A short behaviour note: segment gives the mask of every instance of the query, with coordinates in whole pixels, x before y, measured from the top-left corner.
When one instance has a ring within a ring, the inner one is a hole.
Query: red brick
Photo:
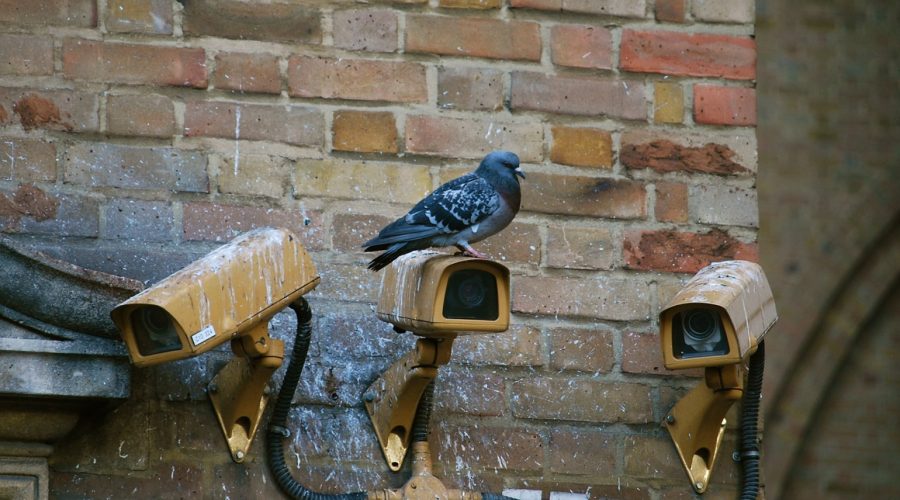
[[[461,18],[441,16],[409,15],[406,21],[406,52],[422,52],[453,56],[538,61],[541,53],[541,38],[538,24],[533,22],[511,21],[483,18]]]
[[[232,139],[261,140],[274,141],[306,146],[320,146],[324,140],[324,118],[319,110],[295,105],[274,105],[192,100],[186,103],[184,122],[184,135],[190,137],[197,136],[218,137]]]
[[[449,424],[442,424],[432,434],[435,438],[432,447],[436,462],[444,464],[476,464],[480,467],[491,469],[526,471],[541,471],[544,453],[542,439],[538,433],[522,429],[516,429],[489,427],[483,425],[471,426],[456,426]],[[459,445],[465,442],[465,446]]]
[[[53,39],[45,36],[2,34],[0,38],[0,75],[48,75],[53,73]]]
[[[577,379],[548,376],[539,376],[515,381],[511,387],[511,407],[513,415],[518,418],[528,418],[610,423],[646,423],[652,421],[652,405],[649,385],[618,382],[602,382],[592,379]]]
[[[385,61],[341,59],[330,59],[302,56],[296,56],[289,59],[288,76],[289,92],[292,97],[316,97],[373,101],[406,102],[425,102],[427,98],[427,87],[424,66],[416,63],[396,61]]]
[[[645,14],[645,0],[511,0],[509,5],[513,8],[522,8],[580,13],[642,18]]]
[[[480,9],[499,9],[501,6],[501,0],[439,0],[439,6],[445,8],[457,8]]]
[[[201,202],[184,203],[183,212],[183,235],[185,240],[194,241],[200,240],[221,242],[230,240],[242,233],[256,228],[272,226],[285,227],[298,236],[306,249],[315,250],[324,248],[322,220],[321,212],[298,209],[289,210],[266,207],[243,206]]]
[[[656,231],[631,231],[626,233],[623,250],[626,266],[632,269],[688,273],[694,273],[712,262],[735,259],[758,261],[758,249],[756,243],[744,243],[730,236],[727,232],[718,229],[714,229],[704,234],[680,232],[666,230]]]
[[[0,88],[0,110],[7,110],[5,119],[0,119],[0,122],[11,122],[16,119],[26,131],[36,128],[74,132],[95,132],[99,130],[99,100],[96,93],[92,93],[66,90],[36,90],[17,88]]]
[[[644,185],[636,181],[580,176],[574,176],[536,172],[529,172],[528,177],[523,183],[522,210],[554,214],[605,217],[619,219],[637,219],[646,217],[646,189]]]
[[[55,144],[40,140],[8,137],[6,138],[0,137],[0,180],[6,181],[35,182],[51,182],[55,180],[57,175],[57,152]]]
[[[657,20],[662,22],[683,23],[685,22],[686,7],[686,0],[655,0],[655,16]]]
[[[586,167],[598,167],[608,169],[612,167],[612,141],[611,134],[605,130],[585,128],[575,128],[555,125],[552,129],[553,141],[550,153],[550,158],[552,162],[568,165]]]
[[[131,94],[127,95],[108,95],[106,108],[107,116],[107,129],[110,134],[145,136],[166,138],[175,135],[175,123],[174,106],[172,100],[166,96],[158,95]]]
[[[77,143],[68,147],[65,156],[66,167],[65,182],[93,187],[107,187],[188,192],[209,192],[206,156],[199,152],[179,150],[167,147],[146,147],[100,143]]]
[[[254,2],[245,2],[238,0],[193,0],[184,3],[184,34],[194,36],[202,35],[226,38],[316,44],[321,43],[322,36],[321,17],[319,10],[308,6],[285,3],[269,3],[262,7]]]
[[[754,126],[757,120],[756,109],[756,91],[752,88],[716,86],[715,85],[694,85],[694,119],[697,123],[721,125]]]
[[[488,335],[468,335],[460,337],[455,341],[453,361],[459,363],[479,365],[522,366],[543,366],[541,333],[538,329],[523,325],[513,325],[508,332]]]
[[[660,336],[656,333],[645,333],[627,332],[622,335],[622,353],[621,368],[623,373],[645,374],[670,376],[685,375],[695,376],[703,371],[695,370],[684,370],[670,371],[665,368],[661,348]]]
[[[499,70],[462,67],[440,67],[438,71],[438,91],[437,102],[439,107],[447,109],[480,110],[499,111],[503,106],[503,72]]]
[[[499,149],[515,151],[523,162],[539,162],[543,157],[543,129],[539,122],[517,123],[467,119],[436,116],[414,115],[407,117],[405,147],[408,152],[428,154],[460,158],[475,158],[480,159],[489,152]]]
[[[244,92],[253,92],[277,94],[281,92],[281,77],[279,71],[277,58],[272,55],[264,54],[221,53],[216,55],[216,69],[211,82],[216,88]]]
[[[173,241],[175,221],[173,208],[168,202],[146,201],[130,199],[117,199],[112,201],[105,207],[105,222],[104,237],[110,239],[125,239],[144,242],[164,242]]]
[[[333,37],[335,46],[343,49],[379,52],[395,52],[398,48],[398,16],[396,11],[380,9],[339,10],[333,13]]]
[[[493,416],[501,416],[505,407],[505,385],[504,378],[496,373],[476,373],[468,369],[456,366],[442,368],[436,382],[435,397],[435,410],[470,415]]]
[[[529,72],[517,72],[512,72],[511,107],[514,111],[523,109],[565,114],[594,116],[603,115],[628,119],[647,119],[647,104],[644,92],[644,84],[633,80],[615,80],[576,76],[560,76]]]
[[[547,253],[546,265],[549,267],[569,269],[600,269],[609,270],[613,268],[618,254],[617,250],[618,246],[611,231],[605,228],[563,226],[557,225],[548,228],[547,239]]]
[[[602,430],[593,429],[554,428],[550,431],[549,454],[550,461],[549,466],[550,471],[563,474],[596,476],[600,475],[609,478],[615,477],[618,442],[618,436]]]
[[[63,72],[65,77],[69,79],[136,84],[153,84],[205,88],[207,84],[207,69],[205,61],[205,53],[203,49],[111,43],[77,39],[68,39],[63,42]]]
[[[333,125],[333,149],[341,151],[385,153],[395,153],[399,151],[397,129],[394,115],[390,112],[372,112],[343,110],[334,112]]]
[[[106,27],[110,32],[161,34],[173,34],[173,6],[169,0],[108,0],[106,14]]]
[[[551,57],[554,64],[565,66],[584,68],[612,69],[612,39],[610,31],[604,28],[586,25],[556,25],[551,28]]]
[[[750,80],[756,78],[756,44],[752,38],[723,35],[682,33],[680,32],[623,30],[620,53],[620,68],[627,71],[657,73],[682,76],[715,77],[743,80]]]
[[[606,373],[610,372],[615,361],[612,332],[605,330],[573,328],[555,328],[550,331],[551,344],[550,351],[551,362],[550,367],[555,370],[575,370],[595,373]]]
[[[705,136],[701,138],[658,136],[642,133],[626,133],[621,137],[622,145],[620,155],[620,162],[629,169],[651,169],[661,173],[679,172],[724,175],[746,175],[752,173],[751,169],[739,163],[746,160],[740,156],[746,156],[746,145],[738,144],[741,139],[729,140],[723,137]],[[741,148],[740,152],[733,148]]]
[[[685,474],[676,450],[668,436],[658,437],[632,435],[625,438],[624,456],[625,462],[625,473],[630,476],[638,478],[651,478],[655,480],[662,478],[682,478]]]
[[[594,320],[603,319],[618,321],[642,321],[649,318],[650,293],[647,284],[639,281],[614,278],[601,275],[588,278],[544,276],[517,276],[513,284],[513,299],[512,310],[516,312],[565,317],[580,317]]]
[[[43,0],[39,2],[23,2],[19,0],[0,0],[0,23],[27,26],[39,26],[52,25],[87,28],[96,27],[97,21],[96,0]]]
[[[656,184],[656,193],[655,216],[658,221],[667,222],[684,223],[688,221],[689,214],[688,209],[688,188],[686,184],[671,182],[660,182]]]

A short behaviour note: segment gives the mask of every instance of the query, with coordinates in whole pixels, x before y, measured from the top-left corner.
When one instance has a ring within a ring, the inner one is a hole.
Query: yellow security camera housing
[[[188,358],[210,350],[268,320],[287,305],[317,286],[320,279],[308,254],[297,238],[285,229],[264,228],[248,232],[117,306],[111,315],[125,342],[134,366],[146,366]]]
[[[777,317],[772,291],[761,267],[755,263],[735,260],[714,263],[702,269],[683,287],[660,313],[660,337],[665,366],[669,369],[705,368],[704,380],[679,400],[666,416],[664,423],[672,439],[693,488],[698,493],[705,493],[718,455],[726,424],[725,416],[729,408],[744,395],[743,362],[755,352]]]
[[[683,287],[660,313],[660,333],[665,366],[670,370],[738,364],[752,354],[763,337],[777,320],[777,313],[772,292],[762,268],[756,263],[735,260],[714,263],[702,269]]]
[[[312,261],[297,237],[285,229],[265,228],[247,232],[116,307],[111,314],[126,344],[132,363],[137,366],[146,366],[193,357],[229,341],[235,357],[218,372],[207,387],[210,400],[235,462],[244,462],[268,401],[267,386],[272,375],[283,363],[285,343],[268,335],[268,322],[278,312],[317,286],[320,280]]]
[[[489,260],[424,251],[411,253],[401,257],[385,269],[377,311],[379,319],[421,336],[436,337],[454,337],[460,334],[475,333],[503,332],[509,328],[510,298],[510,274],[508,269],[501,264]]]

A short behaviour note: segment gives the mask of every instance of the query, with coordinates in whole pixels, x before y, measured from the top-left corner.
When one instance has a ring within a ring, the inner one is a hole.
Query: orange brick
[[[343,151],[387,153],[395,153],[399,150],[397,130],[394,115],[390,112],[370,112],[343,110],[335,112],[333,122],[333,149]]]
[[[683,91],[680,84],[676,83],[660,82],[654,83],[654,121],[657,123],[671,123],[678,124],[682,123],[684,114],[684,98]]]
[[[607,131],[597,129],[564,127],[555,125],[552,129],[553,141],[550,153],[551,161],[562,164],[585,167],[597,167],[609,169],[612,165],[612,143],[611,134]]]
[[[211,81],[215,88],[245,92],[254,92],[278,94],[281,90],[281,78],[279,73],[277,57],[271,55],[263,54],[220,53],[216,55],[216,69]]]
[[[422,52],[453,56],[462,56],[539,61],[541,52],[541,41],[538,23],[517,21],[505,21],[483,18],[459,18],[442,16],[410,15],[407,19],[406,51],[411,52]]]
[[[112,43],[75,39],[68,39],[63,42],[62,56],[64,76],[70,79],[122,83],[166,85],[205,88],[207,84],[207,69],[205,61],[205,53],[203,49]]]
[[[714,77],[743,80],[750,80],[756,78],[756,44],[752,38],[723,35],[703,34],[694,34],[664,31],[647,31],[623,30],[620,52],[620,69],[633,72],[658,73],[683,76]]]
[[[427,89],[424,66],[416,63],[407,62],[318,58],[305,56],[296,56],[289,59],[288,82],[290,95],[297,97],[314,97],[397,102],[424,102],[427,98]]]
[[[671,182],[660,182],[656,184],[656,195],[655,216],[658,221],[665,222],[669,222],[684,223],[688,221],[688,188],[686,184]]]
[[[699,85],[694,85],[694,120],[698,123],[718,125],[726,125],[749,126],[756,125],[756,92],[754,88],[732,87],[726,87],[711,85]]]
[[[554,25],[551,30],[551,57],[554,64],[565,66],[584,68],[612,69],[612,39],[610,31],[605,28],[585,25]]]

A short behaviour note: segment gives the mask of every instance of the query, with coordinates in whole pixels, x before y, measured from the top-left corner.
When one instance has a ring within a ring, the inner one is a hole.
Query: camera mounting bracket
[[[235,356],[212,380],[208,386],[208,394],[219,423],[229,447],[233,461],[241,464],[246,457],[257,430],[268,400],[267,385],[273,373],[281,366],[284,356],[284,342],[268,336],[268,321],[263,321],[243,335],[232,340],[231,346]]]
[[[365,406],[371,420],[388,466],[394,472],[399,471],[403,464],[411,439],[412,424],[423,393],[436,376],[438,367],[448,363],[451,356],[453,337],[433,338],[424,337],[417,340],[415,348],[398,360],[370,385],[364,394]]]
[[[698,385],[682,398],[666,416],[664,423],[673,441],[685,470],[695,491],[703,494],[707,489],[712,471],[717,459],[726,424],[725,416],[733,403],[741,398],[743,393],[743,371],[740,364],[705,368],[705,382]]]

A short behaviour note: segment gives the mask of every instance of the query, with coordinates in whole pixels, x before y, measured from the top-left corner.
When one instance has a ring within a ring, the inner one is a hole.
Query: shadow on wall
[[[900,460],[893,451],[900,445],[900,433],[891,430],[899,381],[886,361],[900,355],[896,332],[897,283],[900,278],[900,151],[895,142],[900,133],[900,97],[896,87],[900,72],[900,46],[895,39],[900,23],[900,6],[895,2],[838,2],[764,0],[758,1],[760,205],[760,253],[775,292],[781,318],[768,348],[766,384],[767,436],[765,455],[767,491],[772,498],[819,498],[828,497],[887,498],[900,496]]]

